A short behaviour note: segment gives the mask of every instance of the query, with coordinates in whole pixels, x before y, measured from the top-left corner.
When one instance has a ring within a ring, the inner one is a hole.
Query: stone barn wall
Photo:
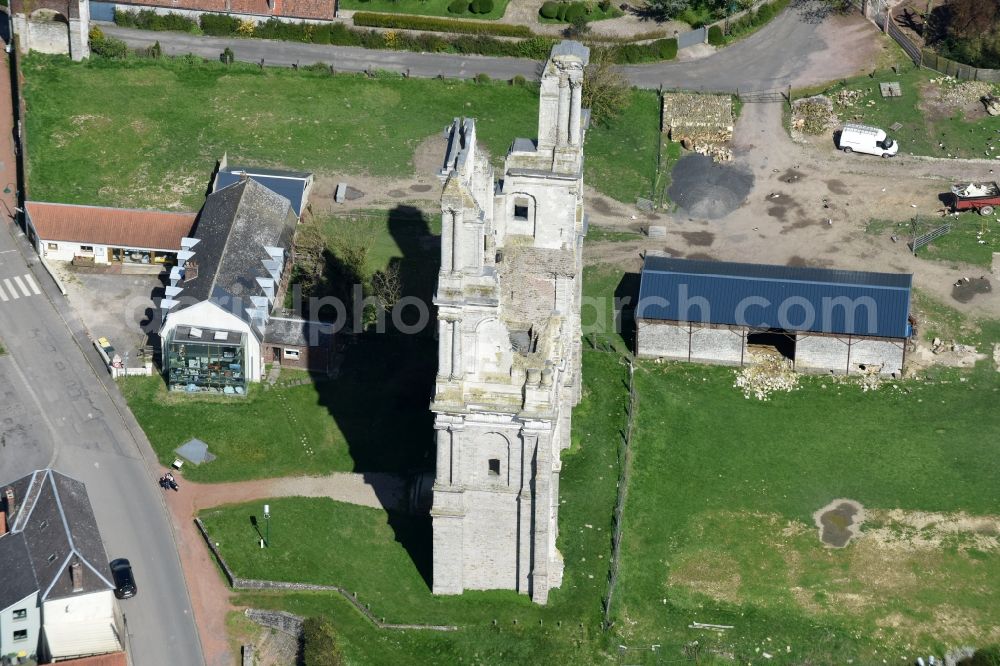
[[[679,323],[638,320],[636,324],[637,346],[637,355],[641,358],[664,358],[687,361],[689,357],[689,327],[685,324]]]
[[[848,374],[862,372],[860,366],[881,366],[881,375],[901,374],[903,365],[905,344],[904,340],[877,338],[799,334],[796,341],[795,368],[801,371],[832,372],[839,374]]]
[[[698,324],[639,320],[637,324],[637,355],[642,358],[658,358],[729,365],[742,365],[745,348],[745,329],[726,326],[711,326]]]
[[[847,337],[826,336],[818,335],[800,334],[796,336],[795,355],[795,369],[799,371],[832,372],[839,374],[846,374],[850,345]]]

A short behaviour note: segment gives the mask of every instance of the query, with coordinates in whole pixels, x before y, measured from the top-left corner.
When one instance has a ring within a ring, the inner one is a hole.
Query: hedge
[[[472,0],[470,7],[470,11],[473,13],[482,15],[490,13],[494,7],[493,0]]]
[[[389,14],[366,12],[357,12],[352,16],[355,26],[400,29],[406,29],[463,34],[504,36],[509,37],[531,37],[535,35],[527,26],[469,21],[424,16]]]
[[[755,11],[748,12],[739,18],[729,22],[728,35],[731,38],[740,36],[753,31],[757,28],[768,22],[789,5],[790,0],[774,0],[773,2],[762,5]]]
[[[148,30],[165,31],[175,31],[192,32],[198,28],[198,23],[192,18],[171,12],[166,14],[159,14],[151,10],[124,10],[114,9],[114,22],[121,26]]]
[[[542,17],[548,19],[555,19],[558,15],[560,4],[554,0],[547,0],[540,8],[539,12]]]
[[[469,10],[469,4],[468,0],[454,0],[448,5],[447,9],[449,13],[458,14],[466,14]]]
[[[714,25],[709,28],[707,37],[709,45],[718,46],[725,44],[725,38],[721,27],[717,25]]]
[[[274,18],[254,26],[252,34],[240,33],[241,20],[226,15],[205,13],[200,18],[200,28],[208,36],[249,37],[388,50],[472,54],[546,60],[557,40],[545,37],[535,36],[514,40],[503,40],[488,36],[499,31],[517,31],[500,35],[517,37],[530,32],[526,27],[452,20],[440,18],[358,12],[354,20],[368,21],[375,27],[411,27],[415,30],[432,30],[431,25],[447,26],[448,31],[465,30],[470,32],[447,36],[431,32],[384,32],[351,28],[342,23],[305,24],[284,22]],[[674,59],[677,53],[677,40],[669,37],[644,44],[624,44],[608,47],[591,47],[604,51],[614,62],[630,64]],[[120,53],[120,47],[113,43],[108,50]]]

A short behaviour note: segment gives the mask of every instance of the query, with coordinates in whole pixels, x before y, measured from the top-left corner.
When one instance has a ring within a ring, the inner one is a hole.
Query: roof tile
[[[191,232],[196,217],[196,213],[178,213],[144,210],[111,208],[40,202],[26,202],[26,211],[37,234],[42,241],[74,242],[132,248],[169,250],[176,251],[180,249],[180,240]]]

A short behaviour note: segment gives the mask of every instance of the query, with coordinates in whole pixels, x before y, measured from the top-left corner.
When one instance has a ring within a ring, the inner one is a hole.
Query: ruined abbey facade
[[[487,154],[477,146],[475,120],[456,120],[450,129],[443,179],[441,268],[434,302],[438,311],[438,367],[434,400],[437,457],[433,502],[433,592],[454,595],[465,590],[514,589],[544,604],[550,590],[562,584],[563,560],[556,547],[561,451],[570,445],[571,411],[580,398],[580,321],[583,237],[586,230],[583,202],[583,145],[588,113],[581,108],[582,76],[590,54],[586,46],[566,40],[553,48],[541,79],[538,139],[515,139],[505,160],[503,174],[497,180]]]

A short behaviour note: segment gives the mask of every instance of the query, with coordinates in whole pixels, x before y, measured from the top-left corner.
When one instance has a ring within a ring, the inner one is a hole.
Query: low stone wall
[[[374,624],[381,629],[417,629],[439,631],[456,631],[459,627],[451,625],[434,625],[386,623],[383,618],[376,617],[367,605],[361,603],[357,598],[356,593],[351,593],[339,586],[317,585],[313,584],[240,578],[236,577],[209,536],[200,518],[195,518],[194,521],[202,536],[216,560],[221,567],[231,587],[240,590],[276,590],[337,592]]]

